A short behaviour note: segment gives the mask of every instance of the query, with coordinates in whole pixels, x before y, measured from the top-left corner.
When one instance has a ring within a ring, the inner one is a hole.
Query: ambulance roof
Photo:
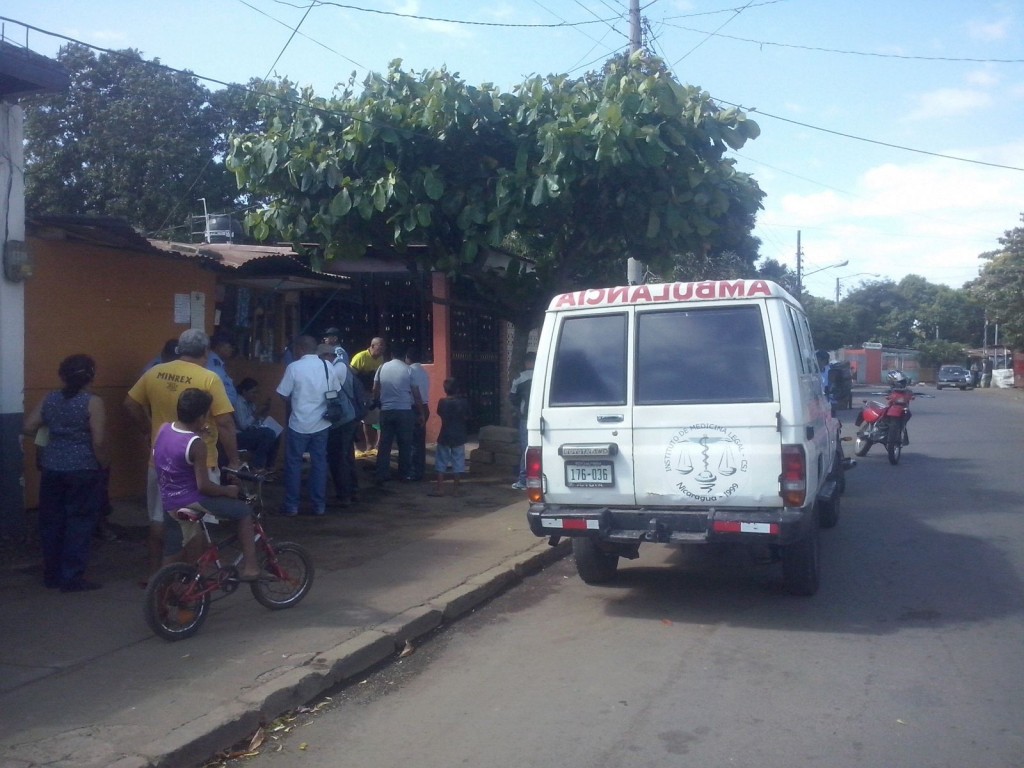
[[[547,311],[562,311],[571,309],[666,303],[749,299],[780,298],[796,305],[796,300],[786,291],[774,282],[763,280],[722,280],[715,281],[663,283],[586,289],[554,296]]]

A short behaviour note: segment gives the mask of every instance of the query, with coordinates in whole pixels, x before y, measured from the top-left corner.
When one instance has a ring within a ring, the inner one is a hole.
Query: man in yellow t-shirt
[[[209,338],[201,329],[189,329],[180,335],[177,348],[180,359],[154,366],[146,371],[129,391],[124,404],[144,435],[150,439],[150,449],[162,424],[172,422],[177,418],[177,403],[180,393],[191,386],[209,393],[213,398],[210,413],[209,427],[203,438],[207,448],[207,462],[213,478],[217,480],[217,444],[219,439],[231,467],[239,467],[233,409],[222,382],[217,374],[205,368],[206,359],[209,349]],[[154,469],[150,461],[147,482],[147,504],[150,522],[149,548],[150,558],[150,576],[159,568],[163,560],[163,544],[165,519]]]
[[[368,349],[356,353],[349,362],[349,366],[360,379],[366,392],[372,391],[376,372],[384,363],[385,342],[383,338],[375,337],[371,341]],[[380,410],[378,407],[371,410],[363,420],[364,452],[357,452],[357,456],[375,456],[380,433],[374,428],[374,424],[379,424]]]

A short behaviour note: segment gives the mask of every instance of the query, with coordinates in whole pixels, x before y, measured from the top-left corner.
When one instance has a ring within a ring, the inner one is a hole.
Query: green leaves
[[[334,197],[330,202],[329,211],[332,216],[337,217],[343,217],[347,215],[352,208],[352,200],[348,188],[342,188]]]
[[[636,56],[611,60],[602,71],[571,80],[566,75],[529,78],[510,93],[500,93],[489,83],[474,89],[444,69],[406,73],[394,62],[386,74],[366,78],[363,93],[325,101],[305,91],[289,103],[268,102],[264,109],[265,132],[241,136],[233,142],[230,166],[249,192],[273,196],[276,214],[252,218],[255,233],[320,238],[327,257],[358,252],[366,246],[403,248],[411,242],[428,246],[422,265],[469,276],[511,317],[521,317],[524,305],[541,306],[548,294],[594,282],[621,281],[625,254],[638,253],[653,262],[671,263],[672,254],[715,254],[718,248],[730,248],[730,275],[743,258],[751,265],[757,253],[749,235],[762,193],[750,177],[737,173],[724,152],[756,136],[759,129],[738,110],[719,110],[703,90],[676,82],[658,59]],[[483,266],[488,248],[506,247],[513,241],[529,268],[490,273]]]

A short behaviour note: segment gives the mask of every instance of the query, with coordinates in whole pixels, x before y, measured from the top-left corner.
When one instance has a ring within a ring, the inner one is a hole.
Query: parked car
[[[951,365],[947,364],[940,367],[937,377],[936,384],[936,389],[941,390],[945,387],[954,387],[963,391],[973,388],[972,373],[961,365]]]

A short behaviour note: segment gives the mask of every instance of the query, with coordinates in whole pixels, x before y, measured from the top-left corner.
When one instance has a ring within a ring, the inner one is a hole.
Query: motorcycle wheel
[[[902,435],[903,431],[900,425],[894,424],[890,426],[890,434],[886,442],[887,453],[890,464],[897,465],[901,456],[903,444]]]
[[[855,444],[855,455],[858,457],[862,457],[866,456],[871,447],[872,443],[870,440],[858,434]]]

